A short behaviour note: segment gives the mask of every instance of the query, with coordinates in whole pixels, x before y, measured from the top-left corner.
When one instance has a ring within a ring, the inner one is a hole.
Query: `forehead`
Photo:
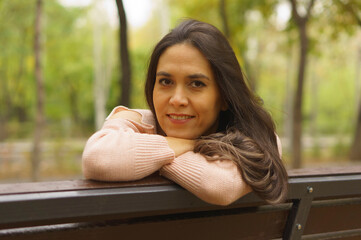
[[[162,53],[159,59],[157,67],[157,72],[161,68],[175,66],[179,68],[186,67],[197,69],[197,68],[202,69],[206,71],[212,71],[211,65],[202,52],[195,47],[189,43],[180,43],[169,47]]]

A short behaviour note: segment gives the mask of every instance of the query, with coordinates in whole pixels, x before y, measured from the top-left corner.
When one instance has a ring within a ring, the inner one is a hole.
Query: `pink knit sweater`
[[[243,180],[240,171],[234,162],[230,160],[226,160],[208,161],[200,154],[189,151],[175,158],[174,152],[168,145],[166,140],[163,136],[156,134],[155,123],[154,117],[150,110],[132,110],[142,114],[142,123],[138,123],[133,121],[120,118],[111,119],[107,119],[103,125],[102,129],[93,134],[87,142],[83,154],[82,162],[83,166],[83,173],[85,178],[106,181],[128,181],[141,179],[159,170],[161,175],[177,183],[201,199],[209,203],[220,205],[228,205],[252,190]],[[110,115],[126,109],[125,107],[116,107]]]

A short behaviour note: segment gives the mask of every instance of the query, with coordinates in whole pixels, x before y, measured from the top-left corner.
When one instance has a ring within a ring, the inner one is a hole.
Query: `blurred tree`
[[[94,129],[94,102],[95,100],[93,92],[94,69],[93,42],[93,21],[90,10],[91,6],[85,8],[75,7],[65,7],[53,0],[44,1],[44,16],[46,20],[44,26],[44,32],[46,39],[44,43],[44,71],[46,94],[45,114],[49,120],[48,123],[49,136],[75,136],[80,133],[86,128]]]
[[[5,139],[9,134],[9,123],[15,118],[21,122],[25,122],[31,114],[32,94],[33,86],[32,81],[27,81],[34,77],[32,72],[33,50],[32,44],[33,30],[33,22],[34,12],[32,11],[33,1],[0,1],[0,40],[2,47],[0,53],[0,130],[0,140]],[[17,14],[22,15],[19,18]]]
[[[128,48],[127,29],[126,13],[125,12],[122,0],[116,0],[117,7],[119,16],[119,27],[120,25],[119,33],[120,49],[119,47],[120,52],[121,72],[121,76],[119,84],[121,85],[121,94],[119,104],[130,107],[131,80],[131,65],[130,61]]]
[[[105,17],[100,19],[98,16],[105,15],[106,17],[107,11],[102,7],[103,1],[96,1],[93,11],[93,42],[94,64],[94,94],[95,116],[95,121],[96,129],[100,129],[102,126],[106,117],[106,104],[109,94],[109,89],[111,80],[111,76],[113,67],[113,41],[112,30],[109,24],[109,20]]]
[[[44,21],[42,33],[44,41],[43,64],[43,72],[46,103],[44,103],[44,114],[47,119],[47,130],[43,133],[47,136],[68,136],[93,131],[94,113],[93,103],[94,99],[92,88],[93,72],[92,39],[92,26],[87,18],[88,8],[72,7],[64,7],[55,0],[49,0],[43,3],[43,13]],[[0,52],[0,121],[5,124],[0,124],[0,131],[1,139],[10,138],[26,138],[32,135],[33,131],[32,122],[35,118],[36,100],[36,91],[34,67],[34,22],[35,12],[33,8],[36,1],[13,0],[13,1],[0,1],[0,41],[3,47]]]
[[[43,81],[42,58],[42,20],[43,4],[42,0],[37,0],[36,4],[35,23],[34,40],[35,68],[36,90],[37,101],[36,102],[36,116],[34,138],[32,157],[31,159],[32,165],[32,170],[31,177],[33,181],[37,181],[39,178],[39,168],[41,160],[41,145],[45,126],[44,107],[44,85]]]
[[[360,101],[358,113],[356,121],[356,127],[353,141],[352,146],[350,152],[350,159],[352,160],[356,160],[360,161],[361,159],[361,103]]]
[[[327,1],[323,2],[323,14],[332,25],[333,26],[329,34],[331,39],[336,39],[345,32],[351,35],[355,33],[355,26],[357,26],[360,30],[361,26],[361,1],[355,0],[335,0],[331,1]],[[356,69],[355,80],[356,90],[355,94],[356,104],[356,121],[355,128],[353,136],[353,141],[351,145],[350,154],[350,159],[355,160],[361,160],[361,103],[360,92],[361,90],[358,84],[359,80],[359,73],[361,65],[361,45],[358,45],[359,53],[356,57]],[[321,31],[326,27],[322,26],[321,25]]]
[[[229,38],[230,34],[230,32],[229,27],[227,14],[226,9],[226,0],[219,0],[219,7],[220,15],[222,22],[223,27],[223,31],[226,37]]]
[[[361,27],[361,2],[357,0],[334,0],[348,13],[352,15],[353,21]]]
[[[358,105],[358,110],[356,122],[356,126],[353,140],[350,151],[350,157],[352,160],[356,160],[361,161],[361,98],[359,98],[358,101],[360,101],[356,104]],[[360,1],[352,0],[347,0],[343,1],[339,0],[336,0],[339,5],[348,13],[351,15],[355,23],[361,28],[361,3]],[[361,48],[359,48],[359,53],[357,59],[358,62],[357,66],[360,67],[361,55]],[[356,81],[359,81],[358,77],[359,77],[357,73],[356,75]],[[356,91],[361,91],[361,89],[356,89]],[[358,70],[356,71],[359,71],[359,67]],[[356,98],[357,99],[357,95]]]
[[[311,15],[311,12],[314,5],[314,0],[310,0],[307,6],[302,6],[295,0],[289,0],[291,4],[292,8],[292,19],[296,25],[298,29],[299,33],[299,66],[297,80],[297,84],[296,93],[294,97],[293,120],[292,148],[292,168],[300,168],[302,159],[302,148],[301,144],[302,132],[302,104],[304,83],[305,73],[306,72],[307,56],[309,45],[309,39],[307,31],[307,24]],[[302,7],[305,12],[306,13],[302,16],[300,12]]]

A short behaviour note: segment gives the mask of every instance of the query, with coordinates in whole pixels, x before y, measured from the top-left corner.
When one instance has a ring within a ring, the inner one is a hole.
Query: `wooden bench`
[[[116,183],[107,183],[83,180],[52,182],[0,184],[0,239],[101,239],[208,239],[304,239],[361,239],[361,166],[345,168],[333,168],[298,170],[290,171],[288,202],[282,204],[268,205],[255,195],[251,193],[227,207],[216,206],[205,203],[177,185],[155,174],[138,182]]]

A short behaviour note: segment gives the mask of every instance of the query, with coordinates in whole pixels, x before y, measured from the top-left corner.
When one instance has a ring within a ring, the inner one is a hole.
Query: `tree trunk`
[[[351,148],[350,155],[350,159],[353,160],[361,161],[361,103],[360,101],[358,115],[356,126],[356,131],[354,136],[354,140]]]
[[[356,121],[356,128],[353,141],[351,146],[350,153],[349,152],[351,161],[352,160],[356,160],[361,161],[361,101],[360,92],[359,94],[360,89],[359,85],[361,54],[361,49],[359,45],[359,50],[356,65],[356,74],[355,78],[356,97],[355,95],[356,101],[356,112],[358,112],[357,118]],[[354,18],[356,23],[360,28],[361,26],[361,17],[359,14],[358,9],[356,2],[348,1],[349,2],[340,1],[340,0],[336,2],[345,8],[344,9],[350,13]]]
[[[97,1],[94,9],[93,16],[93,42],[94,70],[94,84],[93,88],[94,98],[95,122],[95,126],[97,130],[101,128],[103,124],[107,114],[106,107],[107,100],[108,98],[113,66],[113,50],[112,31],[110,26],[106,19],[99,19],[99,16],[106,15],[106,9],[101,6],[102,1]]]
[[[299,26],[300,42],[300,52],[299,67],[297,79],[297,85],[296,94],[294,99],[293,120],[293,132],[292,141],[293,159],[292,168],[301,168],[302,158],[302,113],[304,81],[305,72],[306,66],[306,60],[308,40],[306,32],[306,26],[307,25],[303,24]]]
[[[8,92],[8,84],[7,77],[8,65],[7,61],[4,61],[4,62],[1,69],[0,67],[0,77],[1,77],[3,81],[0,81],[0,141],[4,141],[8,136],[7,125],[11,116],[10,115],[10,110],[12,106],[9,90]]]
[[[25,67],[25,51],[21,51],[20,53],[19,60],[19,69],[16,75],[16,83],[15,81],[16,87],[15,86],[16,92],[12,93],[15,94],[19,96],[24,96],[26,90],[24,86],[24,79],[22,79],[24,75]],[[15,110],[14,113],[19,121],[24,123],[27,119],[27,112],[26,105],[22,104],[16,104],[13,109]],[[26,28],[23,28],[21,32],[22,32],[23,36],[21,36],[22,40],[27,38],[27,33]]]
[[[293,89],[294,85],[292,81],[293,79],[292,77],[294,69],[293,68],[294,64],[293,59],[294,49],[293,45],[290,45],[288,51],[287,57],[285,65],[287,66],[286,69],[286,77],[285,84],[286,94],[284,106],[285,112],[283,124],[284,130],[284,136],[287,140],[288,145],[284,145],[284,147],[286,151],[291,153],[292,151],[292,147],[291,143],[293,134],[293,118],[292,120],[293,112],[293,102],[294,94]]]
[[[311,90],[310,88],[311,96],[311,102],[310,123],[310,135],[312,139],[313,143],[313,148],[317,150],[319,146],[318,137],[317,121],[318,115],[318,82],[315,70],[317,67],[317,65],[315,61],[311,60],[311,64],[309,64],[310,68],[309,69],[310,74]]]
[[[122,73],[120,79],[120,84],[122,91],[121,90],[120,103],[121,105],[130,106],[131,81],[131,69],[128,49],[127,36],[127,27],[126,16],[122,0],[116,0],[116,2],[118,10],[120,26],[120,32],[119,30],[120,38],[120,51],[121,67]]]
[[[257,91],[257,75],[256,71],[253,71],[253,69],[251,65],[249,60],[247,59],[246,54],[242,54],[244,63],[244,68],[245,66],[247,80],[252,91],[255,92]],[[258,70],[260,70],[259,67]]]
[[[361,48],[360,46],[357,59],[356,70],[356,75],[355,80],[356,84],[356,95],[357,103],[356,105],[358,109],[357,112],[358,112],[358,116],[356,120],[356,129],[353,142],[351,146],[350,153],[350,159],[352,160],[361,161],[361,98],[359,94],[360,88],[360,83],[359,85],[360,79],[359,80],[360,76],[361,54]]]
[[[360,95],[361,89],[361,43],[358,47],[358,53],[356,58],[355,75],[355,112],[358,112],[359,106],[361,102],[361,93]],[[360,39],[361,41],[361,38]]]
[[[308,6],[307,11],[305,16],[300,16],[297,9],[297,4],[296,0],[290,0],[292,8],[292,18],[295,22],[299,32],[300,41],[299,56],[299,66],[297,80],[297,84],[296,93],[294,97],[293,123],[292,148],[293,154],[292,168],[300,168],[302,163],[302,102],[303,98],[304,78],[306,69],[307,59],[308,45],[307,26],[307,22],[311,13],[312,8],[315,0],[310,1]]]
[[[220,15],[222,22],[223,27],[223,31],[226,37],[229,38],[230,36],[230,34],[228,22],[226,8],[226,0],[220,0],[219,5]]]
[[[77,127],[80,122],[80,118],[78,105],[79,93],[76,88],[73,84],[69,83],[69,90],[68,88],[69,93],[69,97],[70,107],[71,117],[74,124]]]
[[[36,3],[35,28],[34,44],[35,64],[36,93],[37,97],[36,102],[36,115],[35,128],[33,148],[32,157],[31,159],[32,167],[31,177],[33,181],[39,181],[39,168],[41,160],[41,144],[43,136],[44,125],[45,125],[43,109],[44,99],[43,77],[42,74],[42,61],[41,57],[42,53],[41,38],[41,29],[42,11],[42,7],[43,3],[42,0],[37,0]]]

